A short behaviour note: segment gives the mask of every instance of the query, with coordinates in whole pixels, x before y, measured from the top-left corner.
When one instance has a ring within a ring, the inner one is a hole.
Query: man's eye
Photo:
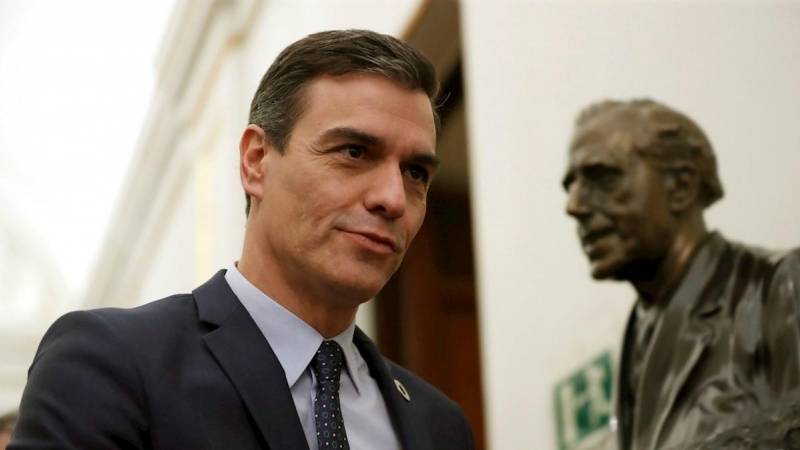
[[[428,175],[428,171],[424,168],[420,166],[410,166],[408,169],[408,173],[411,178],[418,181],[427,182],[429,177]]]
[[[595,167],[586,171],[586,178],[599,188],[605,190],[610,190],[615,188],[621,176],[621,174],[619,170],[613,168],[603,167]]]
[[[349,146],[343,149],[343,150],[347,156],[353,159],[360,159],[362,158],[364,154],[364,150],[362,147],[356,146]]]
[[[619,177],[617,173],[611,172],[604,172],[600,174],[594,179],[598,185],[605,189],[610,189],[616,186]]]

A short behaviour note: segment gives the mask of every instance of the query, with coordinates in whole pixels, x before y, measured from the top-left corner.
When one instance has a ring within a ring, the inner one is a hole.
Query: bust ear
[[[700,187],[700,178],[694,166],[685,162],[679,162],[664,171],[665,190],[667,194],[670,211],[674,214],[679,214],[692,208],[698,202]]]

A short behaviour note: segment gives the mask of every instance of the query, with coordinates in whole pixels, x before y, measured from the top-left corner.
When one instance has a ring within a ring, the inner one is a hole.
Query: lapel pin
[[[394,382],[396,386],[397,389],[406,401],[410,402],[410,396],[406,389],[402,384],[400,381],[395,379]]]

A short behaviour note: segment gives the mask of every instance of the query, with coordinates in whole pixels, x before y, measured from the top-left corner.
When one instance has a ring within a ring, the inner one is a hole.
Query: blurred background
[[[55,318],[69,310],[111,306],[130,307],[193,288],[239,257],[244,229],[244,199],[238,177],[238,142],[258,80],[281,49],[307,34],[327,29],[366,28],[401,37],[425,52],[436,65],[445,92],[438,148],[444,167],[431,192],[427,220],[399,271],[377,298],[360,311],[358,321],[389,356],[437,385],[466,409],[482,449],[567,449],[599,447],[605,437],[612,381],[625,322],[635,295],[626,285],[592,282],[571,221],[564,213],[565,196],[560,186],[573,124],[580,109],[600,99],[652,97],[688,114],[702,126],[715,147],[726,197],[706,214],[709,225],[729,238],[776,249],[800,245],[800,1],[670,1],[286,0],[70,0],[0,0],[0,414],[17,406],[38,341]]]
[[[112,217],[123,197],[123,182],[130,170],[157,83],[156,59],[174,3],[169,1],[120,2],[38,0],[34,1],[0,0],[0,414],[18,403],[26,372],[40,338],[52,321],[66,311],[83,307],[109,229],[115,226]]]

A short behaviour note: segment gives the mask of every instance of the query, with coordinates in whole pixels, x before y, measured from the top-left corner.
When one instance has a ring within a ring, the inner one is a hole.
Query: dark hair
[[[724,196],[724,192],[717,171],[716,157],[710,142],[700,127],[685,115],[665,105],[650,99],[637,99],[626,102],[607,100],[590,105],[581,112],[576,122],[579,128],[586,125],[593,119],[606,114],[619,114],[630,120],[620,120],[620,126],[630,133],[632,149],[643,156],[657,159],[663,162],[673,163],[678,162],[690,162],[700,176],[700,200],[706,208]]]
[[[294,125],[304,111],[305,89],[312,80],[322,75],[339,76],[355,72],[381,75],[406,88],[425,92],[431,102],[437,127],[439,122],[435,104],[439,89],[434,67],[422,53],[397,38],[367,30],[337,30],[312,34],[292,44],[281,52],[262,78],[251,104],[249,122],[262,128],[274,147],[283,153]],[[249,214],[251,199],[246,193],[246,214]]]

